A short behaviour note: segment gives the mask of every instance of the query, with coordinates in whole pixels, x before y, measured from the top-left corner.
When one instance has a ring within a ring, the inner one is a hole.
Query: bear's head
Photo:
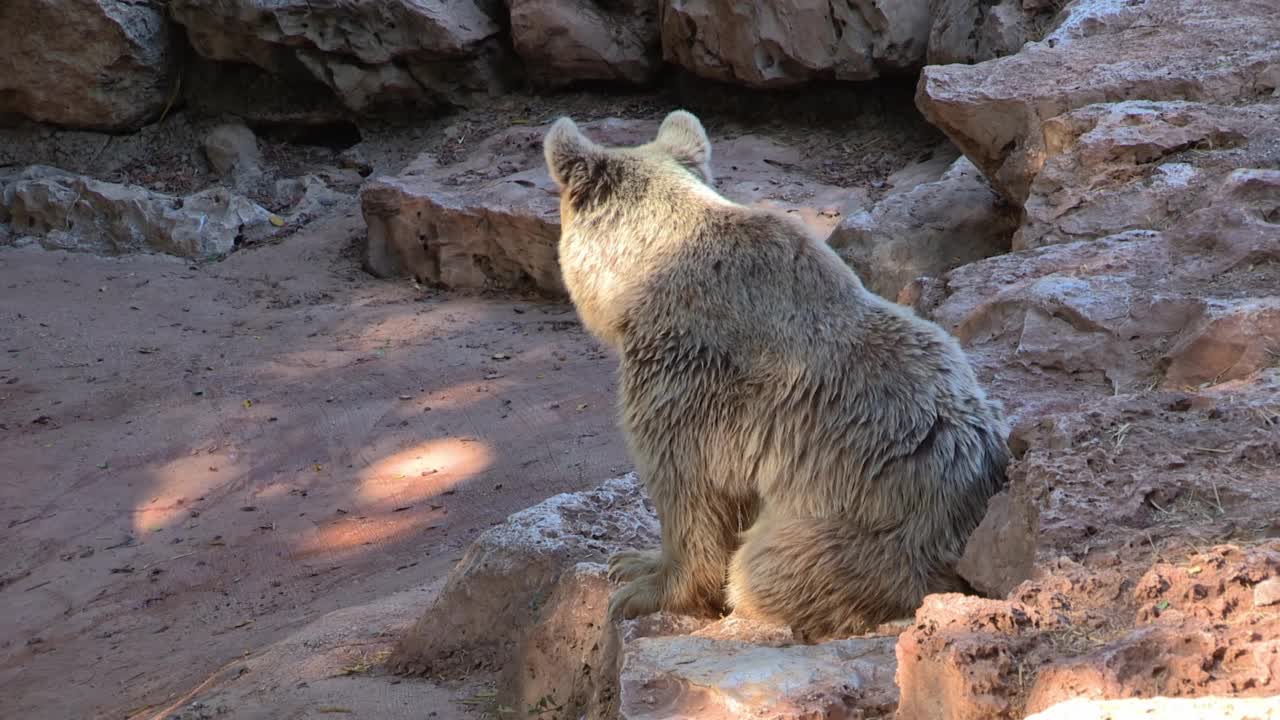
[[[560,190],[561,232],[558,252],[563,281],[586,327],[609,345],[619,345],[624,314],[669,261],[669,248],[679,244],[685,229],[709,202],[725,202],[711,189],[710,144],[701,122],[689,112],[677,111],[666,116],[652,142],[633,147],[604,147],[586,138],[570,118],[559,118],[547,132],[543,145],[548,171]]]
[[[576,210],[585,205],[602,201],[628,184],[665,179],[678,181],[691,176],[709,187],[714,182],[710,167],[711,149],[708,137],[700,121],[688,111],[679,110],[669,113],[660,126],[655,139],[646,144],[634,147],[608,148],[595,143],[583,135],[572,119],[563,116],[551,126],[544,139],[544,155],[550,175],[561,191],[563,210]]]

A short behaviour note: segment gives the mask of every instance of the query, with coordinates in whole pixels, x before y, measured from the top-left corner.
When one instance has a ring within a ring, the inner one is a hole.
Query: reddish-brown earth
[[[0,523],[5,541],[0,549],[0,716],[37,718],[149,716],[224,665],[285,636],[323,613],[425,585],[448,570],[477,531],[557,491],[585,488],[627,468],[625,455],[612,425],[612,363],[586,338],[566,305],[432,294],[367,277],[347,248],[363,227],[354,206],[282,243],[235,254],[223,263],[200,266],[156,256],[113,259],[24,248],[0,255],[0,469]]]

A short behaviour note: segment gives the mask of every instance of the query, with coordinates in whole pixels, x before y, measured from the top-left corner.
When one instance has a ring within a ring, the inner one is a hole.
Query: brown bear
[[[785,214],[738,205],[713,190],[708,137],[696,116],[677,110],[666,117],[653,141],[635,148],[603,148],[585,137],[568,117],[557,120],[544,138],[545,161],[561,195],[560,265],[566,286],[585,327],[620,355],[620,421],[640,476],[656,508],[661,528],[661,549],[621,551],[609,560],[612,577],[628,582],[610,598],[611,617],[630,617],[662,610],[706,615],[726,609],[787,625],[803,640],[858,634],[911,613],[928,593],[970,590],[953,569],[990,499],[1005,483],[1007,427],[999,404],[986,397],[958,343],[939,326],[871,293],[827,245]]]

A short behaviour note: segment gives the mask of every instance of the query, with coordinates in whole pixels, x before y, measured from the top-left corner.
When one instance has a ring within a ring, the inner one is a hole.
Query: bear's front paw
[[[614,593],[609,601],[608,615],[611,620],[620,620],[633,618],[657,612],[661,607],[661,594],[658,575],[647,575],[625,585]]]
[[[622,550],[610,557],[608,564],[608,576],[611,581],[618,582],[626,582],[657,573],[661,566],[661,552],[654,550]]]

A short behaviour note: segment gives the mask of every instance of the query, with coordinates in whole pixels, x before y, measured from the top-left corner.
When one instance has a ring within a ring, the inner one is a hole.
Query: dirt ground
[[[613,362],[584,334],[567,305],[431,294],[364,276],[348,247],[363,227],[355,205],[277,245],[250,249],[202,268],[155,255],[114,259],[22,248],[0,252],[0,469],[0,520],[7,540],[0,549],[0,687],[0,717],[147,717],[230,662],[280,639],[325,613],[427,585],[444,575],[476,532],[556,492],[586,488],[629,468],[612,412]]]

